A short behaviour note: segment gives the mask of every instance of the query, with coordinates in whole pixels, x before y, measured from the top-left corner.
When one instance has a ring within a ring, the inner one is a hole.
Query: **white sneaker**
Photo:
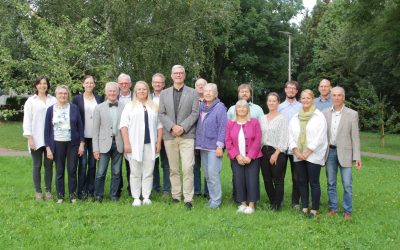
[[[71,203],[73,204],[77,202],[77,199],[71,199]]]
[[[144,199],[143,201],[143,205],[151,205],[152,204],[151,200],[147,198],[148,199]]]
[[[240,213],[244,213],[247,207],[248,206],[242,205],[241,204],[238,208],[237,212]]]
[[[62,204],[63,203],[63,199],[58,199],[57,202],[57,204]]]
[[[141,206],[142,204],[140,199],[137,199],[135,198],[132,204],[132,206]]]
[[[255,209],[250,207],[249,205],[245,210],[244,213],[247,214],[253,214],[255,211]]]
[[[52,200],[52,194],[50,192],[46,192],[45,197],[46,200]]]

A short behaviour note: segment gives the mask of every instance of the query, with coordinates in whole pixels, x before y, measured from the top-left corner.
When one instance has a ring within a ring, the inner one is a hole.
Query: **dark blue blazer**
[[[85,126],[85,116],[84,101],[83,94],[79,94],[74,97],[72,103],[78,106],[79,110],[83,125],[84,128]],[[94,94],[96,101],[98,104],[103,102],[104,100],[104,98],[103,97],[96,94]]]
[[[70,104],[70,117],[71,139],[72,146],[79,145],[81,141],[84,141],[84,129],[82,121],[80,115],[78,107],[74,104]],[[53,105],[47,109],[45,121],[45,129],[44,134],[46,147],[49,146],[53,154],[55,153],[54,129],[52,121],[53,117],[53,109],[54,105]]]

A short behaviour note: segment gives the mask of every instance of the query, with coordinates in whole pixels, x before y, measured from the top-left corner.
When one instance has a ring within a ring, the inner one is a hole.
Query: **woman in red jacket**
[[[234,184],[236,192],[235,195],[235,200],[242,202],[237,211],[241,213],[252,214],[255,210],[255,204],[259,199],[259,173],[260,169],[259,158],[262,157],[261,146],[261,129],[258,120],[254,118],[250,119],[250,112],[248,104],[245,100],[239,100],[235,106],[235,117],[227,123],[225,143],[228,155],[232,162]]]

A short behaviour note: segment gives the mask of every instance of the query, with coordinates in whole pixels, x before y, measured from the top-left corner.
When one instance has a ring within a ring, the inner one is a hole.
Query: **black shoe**
[[[102,197],[94,197],[93,200],[93,202],[97,202],[102,203],[103,200]]]
[[[192,203],[193,202],[187,202],[186,201],[185,206],[188,210],[191,210],[193,206]]]
[[[196,197],[201,197],[203,195],[200,193],[198,193],[193,195]]]
[[[181,201],[179,200],[174,198],[173,200],[172,198],[172,202],[175,203],[179,203]]]

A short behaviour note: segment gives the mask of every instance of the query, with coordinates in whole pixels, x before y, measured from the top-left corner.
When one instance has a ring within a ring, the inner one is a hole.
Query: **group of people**
[[[211,208],[220,208],[222,201],[221,173],[224,150],[231,161],[233,200],[239,204],[238,213],[253,214],[260,198],[259,175],[260,169],[272,211],[279,211],[283,203],[285,174],[288,159],[290,163],[292,176],[292,207],[300,210],[309,217],[316,216],[319,210],[321,191],[319,179],[321,168],[325,164],[328,183],[329,215],[335,215],[338,210],[336,184],[337,172],[340,168],[344,192],[343,204],[345,219],[351,219],[352,209],[352,162],[356,161],[356,168],[361,168],[358,122],[358,113],[344,106],[345,92],[341,87],[333,87],[327,79],[322,80],[319,86],[320,97],[315,99],[312,90],[302,90],[299,103],[296,98],[300,85],[295,81],[288,81],[285,85],[286,100],[281,103],[279,95],[273,91],[266,96],[267,115],[259,105],[252,103],[252,87],[242,83],[238,88],[238,102],[227,110],[218,97],[218,86],[201,78],[196,81],[194,89],[184,84],[186,73],[182,65],[174,65],[171,71],[172,86],[165,89],[165,77],[160,73],[153,74],[152,81],[153,93],[145,81],[137,81],[131,94],[131,77],[123,73],[119,75],[118,82],[108,82],[105,86],[105,100],[94,92],[95,82],[93,76],[85,76],[83,82],[83,93],[74,97],[69,103],[70,93],[66,85],[56,86],[55,97],[49,95],[50,83],[46,77],[39,77],[34,84],[36,93],[25,102],[24,110],[23,135],[27,137],[33,163],[33,178],[36,200],[52,199],[51,187],[52,181],[52,162],[56,164],[56,191],[58,204],[65,200],[64,175],[67,166],[69,199],[72,203],[89,197],[99,202],[103,201],[105,178],[111,160],[110,200],[116,200],[120,198],[123,185],[122,164],[125,158],[128,192],[133,199],[132,206],[151,205],[151,190],[161,191],[159,167],[160,162],[163,170],[163,191],[165,196],[171,195],[173,202],[178,203],[183,199],[185,208],[192,209],[194,195],[201,195],[200,161],[205,175],[204,195],[209,198],[207,206]],[[45,171],[45,195],[42,194],[40,170],[43,164]],[[311,190],[311,208],[308,202]]]

